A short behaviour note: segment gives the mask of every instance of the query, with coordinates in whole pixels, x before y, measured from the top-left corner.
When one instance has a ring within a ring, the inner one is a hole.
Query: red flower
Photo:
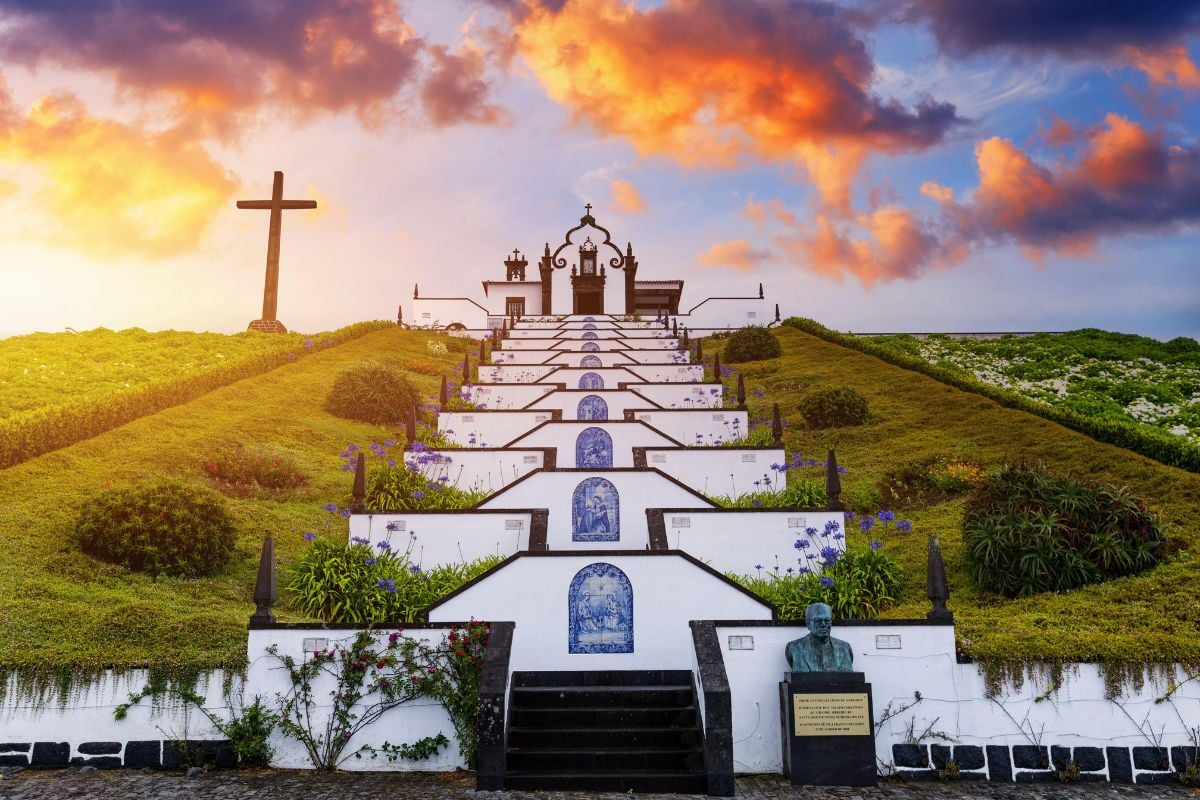
[[[210,462],[207,466],[208,471],[213,475],[217,475],[219,473],[219,469],[216,464]]]

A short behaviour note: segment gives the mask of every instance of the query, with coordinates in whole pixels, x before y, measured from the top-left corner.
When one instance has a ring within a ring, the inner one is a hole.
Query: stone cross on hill
[[[270,209],[270,215],[266,272],[263,302],[262,318],[251,322],[248,329],[266,332],[286,333],[286,327],[276,319],[277,311],[280,241],[281,227],[281,211],[287,209],[314,209],[318,206],[314,200],[283,200],[283,173],[275,170],[274,175],[272,195],[270,200],[237,201],[236,206],[240,209]]]

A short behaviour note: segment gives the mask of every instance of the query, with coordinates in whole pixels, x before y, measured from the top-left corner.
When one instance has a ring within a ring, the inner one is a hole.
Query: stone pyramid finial
[[[744,376],[739,372],[737,381],[736,398],[738,404],[738,408],[744,410],[746,407],[746,402]]]
[[[405,421],[406,449],[412,449],[413,444],[417,441],[416,427],[417,411],[415,407],[406,414]]]
[[[351,513],[362,513],[366,510],[364,503],[366,487],[366,468],[365,453],[358,451],[354,479],[352,498],[350,509]]]
[[[274,557],[273,537],[267,536],[263,541],[257,578],[253,597],[256,607],[255,612],[250,619],[251,626],[271,624],[277,622],[272,610],[276,597],[275,564]]]
[[[444,373],[441,377],[441,381],[439,393],[439,404],[442,410],[445,410],[448,404],[448,383]]]
[[[782,440],[783,432],[781,417],[778,403],[773,403],[772,420],[773,447],[781,447],[783,444]]]
[[[931,609],[927,614],[927,620],[942,622],[954,622],[953,613],[947,608],[946,603],[950,595],[946,578],[944,562],[937,537],[931,535],[928,540],[927,561],[927,597],[931,602]]]
[[[826,485],[827,501],[826,510],[833,511],[844,511],[845,507],[840,498],[841,489],[840,478],[834,448],[829,448],[826,463]]]

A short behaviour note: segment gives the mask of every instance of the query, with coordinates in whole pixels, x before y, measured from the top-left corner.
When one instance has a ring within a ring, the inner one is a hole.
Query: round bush
[[[227,563],[233,551],[236,535],[234,524],[220,496],[210,491],[170,482],[102,492],[86,505],[76,522],[76,534],[81,550],[95,558],[121,565],[134,571],[182,577],[198,577],[214,574]]]
[[[762,326],[750,326],[733,331],[728,337],[722,356],[725,363],[738,363],[779,357],[782,353],[781,345],[774,335]]]
[[[1081,482],[1052,474],[1041,467],[1008,467],[1000,474],[982,481],[968,497],[964,515],[963,541],[972,580],[982,589],[1014,598],[1049,591],[1064,591],[1151,568],[1159,562],[1165,548],[1165,535],[1157,516],[1146,508],[1145,502],[1122,487]]]
[[[865,398],[852,388],[841,386],[834,386],[812,391],[800,401],[799,408],[808,426],[815,429],[861,425],[867,421],[869,414],[868,404]]]
[[[343,371],[336,378],[324,406],[328,412],[340,417],[382,425],[397,425],[420,400],[420,394],[404,374],[395,368],[377,364],[364,364]]]

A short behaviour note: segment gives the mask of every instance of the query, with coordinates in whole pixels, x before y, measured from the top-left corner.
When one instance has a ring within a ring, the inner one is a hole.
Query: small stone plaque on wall
[[[821,694],[793,694],[794,736],[862,736],[871,735],[871,728],[868,698],[866,694],[831,693]]]

